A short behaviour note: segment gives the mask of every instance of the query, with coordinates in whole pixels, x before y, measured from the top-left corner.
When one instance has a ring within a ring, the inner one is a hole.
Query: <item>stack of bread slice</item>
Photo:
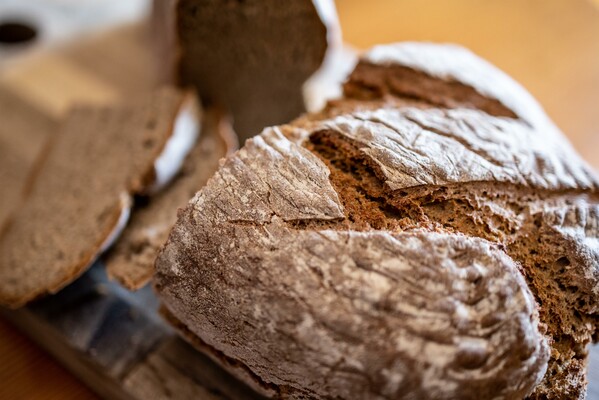
[[[5,222],[0,235],[0,302],[11,307],[18,307],[44,294],[56,292],[81,274],[107,249],[111,246],[125,227],[130,215],[134,196],[157,192],[172,179],[195,142],[199,132],[200,114],[197,100],[191,92],[184,92],[174,89],[161,89],[143,100],[130,104],[105,108],[91,107],[79,107],[73,110],[57,133],[52,136],[31,174],[19,206]]]

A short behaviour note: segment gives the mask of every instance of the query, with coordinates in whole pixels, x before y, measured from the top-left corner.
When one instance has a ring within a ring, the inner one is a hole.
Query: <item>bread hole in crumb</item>
[[[570,286],[566,286],[566,290],[570,293],[578,293],[579,289],[577,286],[569,285]]]
[[[142,253],[150,244],[148,240],[144,239],[136,242],[132,244],[130,248],[132,253],[136,255],[138,255]]]
[[[147,149],[152,148],[155,142],[154,139],[150,138],[143,140],[143,147]]]
[[[571,263],[568,257],[562,256],[564,257],[560,257],[556,262],[556,264],[560,267],[566,267],[570,265],[571,265]]]
[[[541,218],[538,218],[538,217],[534,219],[534,224],[537,228],[541,228],[542,224]]]
[[[151,119],[146,122],[146,127],[148,130],[152,130],[156,128],[157,122],[155,119]]]
[[[560,291],[568,293],[576,293],[578,292],[578,288],[577,286],[564,284],[563,282],[559,281],[558,284]]]

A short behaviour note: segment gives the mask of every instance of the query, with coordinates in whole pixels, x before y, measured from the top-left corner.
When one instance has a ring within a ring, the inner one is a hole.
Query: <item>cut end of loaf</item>
[[[222,0],[206,2],[185,0],[171,1],[159,0],[155,10],[156,27],[163,30],[160,34],[168,36],[174,35],[174,45],[169,41],[164,44],[171,56],[166,62],[173,62],[177,81],[181,85],[192,85],[197,89],[205,105],[225,107],[233,116],[235,130],[244,139],[258,134],[263,127],[287,122],[305,111],[302,87],[309,77],[319,69],[325,57],[329,44],[336,41],[339,31],[333,2],[329,0],[302,0],[290,2],[283,8],[277,0],[254,0],[239,2]],[[173,49],[177,49],[177,55],[172,54]]]

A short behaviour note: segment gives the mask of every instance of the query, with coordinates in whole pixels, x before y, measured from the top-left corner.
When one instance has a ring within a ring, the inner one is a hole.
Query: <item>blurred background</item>
[[[345,42],[359,49],[364,49],[374,44],[406,40],[422,40],[462,44],[498,66],[524,85],[542,104],[548,113],[567,135],[581,154],[599,170],[599,0],[336,0]],[[10,85],[22,78],[30,60],[57,47],[65,46],[100,32],[108,32],[122,25],[136,24],[148,11],[148,0],[0,0],[0,81]],[[0,320],[0,399],[70,399],[93,398],[91,392],[18,332]],[[27,72],[27,82],[19,82],[32,93],[36,91],[35,75],[44,80],[51,76],[53,64],[36,64],[37,75]],[[113,97],[98,84],[98,91],[86,91],[85,96],[100,99]],[[50,95],[60,99],[64,90],[59,81]],[[57,106],[56,112],[61,112],[61,102],[54,102]]]

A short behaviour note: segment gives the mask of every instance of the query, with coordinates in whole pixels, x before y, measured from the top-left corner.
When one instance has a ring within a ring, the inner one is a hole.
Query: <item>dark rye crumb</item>
[[[353,72],[351,78],[344,85],[344,92],[346,97],[368,101],[388,97],[392,97],[423,102],[431,106],[449,108],[468,107],[485,111],[490,115],[517,118],[516,114],[496,99],[489,98],[482,95],[473,88],[457,81],[447,81],[436,79],[430,79],[429,75],[405,66],[384,66],[367,63],[360,63]]]

